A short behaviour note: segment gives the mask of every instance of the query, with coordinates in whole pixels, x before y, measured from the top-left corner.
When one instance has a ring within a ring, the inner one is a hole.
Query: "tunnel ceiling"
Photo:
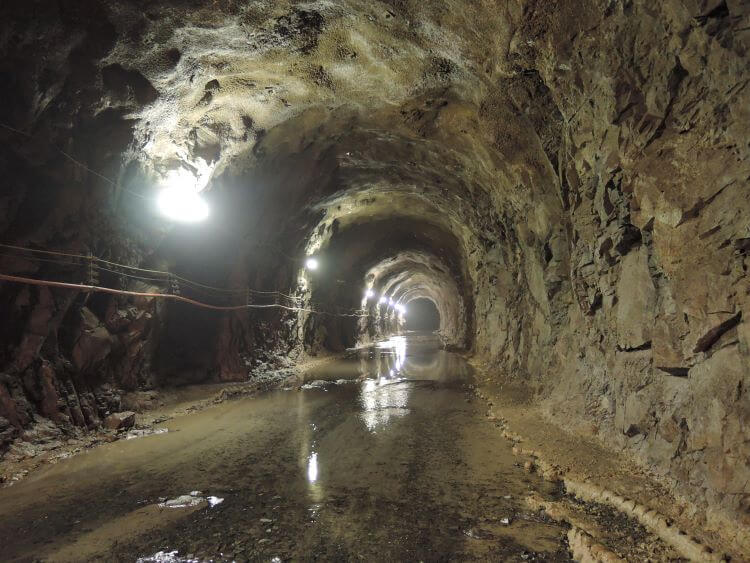
[[[309,306],[335,309],[356,307],[364,287],[374,283],[400,300],[427,294],[438,303],[452,343],[472,347],[477,275],[488,262],[513,260],[514,229],[520,228],[530,240],[545,240],[562,227],[553,164],[563,118],[539,73],[519,64],[521,5],[498,10],[481,4],[471,6],[413,2],[238,2],[227,0],[206,5],[182,1],[147,4],[139,2],[37,4],[33,16],[19,2],[6,5],[8,18],[19,21],[14,35],[5,36],[6,76],[18,93],[5,110],[10,133],[34,129],[35,134],[15,148],[17,160],[34,169],[74,166],[71,154],[87,154],[97,198],[114,191],[115,211],[126,219],[124,229],[143,246],[152,267],[176,269],[209,285],[242,284],[299,294]],[[212,221],[196,226],[165,225],[147,205],[174,171],[189,171],[211,205]],[[298,275],[304,256],[328,253],[329,278]],[[25,224],[8,225],[17,237],[42,241],[58,235],[62,223],[46,222],[36,234]],[[88,205],[73,199],[78,208],[60,212],[60,221]],[[82,235],[70,234],[71,244],[89,246]],[[65,176],[49,176],[51,185],[64,184]],[[513,226],[515,215],[524,216],[523,226]],[[54,43],[54,58],[45,54]],[[342,279],[352,287],[342,292]],[[110,253],[107,241],[98,244]]]
[[[497,10],[486,6],[404,2],[237,2],[229,0],[210,4],[174,1],[148,5],[138,2],[69,6],[40,4],[41,17],[28,17],[20,7],[13,16],[26,20],[6,49],[20,61],[42,48],[35,36],[65,45],[55,51],[63,62],[53,71],[40,59],[24,72],[36,81],[35,104],[15,113],[12,123],[22,129],[35,120],[63,136],[65,124],[54,121],[56,92],[87,81],[78,68],[82,59],[98,75],[95,83],[65,103],[93,112],[92,135],[120,120],[128,124],[119,147],[130,161],[125,174],[117,179],[121,206],[139,208],[172,170],[187,168],[206,185],[219,227],[202,233],[219,247],[205,255],[226,255],[225,247],[237,248],[236,263],[254,252],[254,243],[281,245],[288,256],[315,252],[323,244],[319,229],[335,226],[343,232],[352,224],[396,218],[417,228],[420,221],[440,226],[461,242],[461,258],[448,265],[465,288],[471,285],[470,249],[492,241],[504,210],[529,210],[527,222],[546,239],[561,205],[548,184],[554,183],[554,171],[545,154],[555,154],[562,118],[538,73],[525,71],[515,62],[521,6]],[[43,17],[60,19],[60,25],[49,30]],[[170,244],[164,246],[180,254],[180,243]]]
[[[387,215],[403,207],[401,197],[422,198],[469,231],[478,213],[475,206],[508,201],[507,205],[528,206],[530,182],[522,181],[514,167],[532,153],[538,173],[551,179],[552,170],[538,146],[553,151],[562,118],[537,74],[524,72],[511,61],[519,9],[490,10],[482,5],[459,6],[426,3],[312,2],[304,3],[219,1],[208,7],[186,2],[100,4],[97,13],[111,23],[95,28],[84,9],[46,7],[48,17],[60,17],[63,29],[37,29],[38,36],[67,45],[56,56],[71,54],[90,61],[99,74],[94,111],[99,116],[113,114],[133,121],[132,157],[157,175],[183,165],[213,182],[208,187],[215,190],[221,179],[240,176],[262,205],[267,193],[276,194],[280,179],[259,177],[265,167],[278,176],[281,170],[292,170],[282,189],[289,194],[287,214],[304,205],[343,208],[341,222],[374,193],[385,195],[369,206],[369,215]],[[77,80],[68,61],[39,84],[35,106],[24,111],[29,121],[51,110],[47,105],[66,81]],[[16,37],[15,55],[21,59],[33,50],[34,20],[29,20],[25,37]],[[84,28],[63,41],[64,25]],[[26,73],[51,73],[43,63]],[[138,181],[132,188],[147,191],[150,187]]]
[[[118,110],[134,120],[133,157],[147,177],[158,178],[179,167],[187,168],[205,182],[224,232],[208,237],[238,250],[234,260],[222,248],[208,255],[227,255],[228,275],[237,277],[237,263],[262,264],[253,254],[255,242],[280,246],[287,257],[336,250],[336,238],[351,235],[345,256],[362,256],[359,264],[343,260],[336,269],[361,286],[371,260],[387,260],[406,250],[423,250],[420,261],[397,261],[402,271],[383,274],[383,290],[406,295],[419,288],[437,300],[454,341],[469,344],[473,330],[473,277],[481,265],[476,250],[498,245],[498,227],[506,214],[527,213],[523,225],[542,239],[550,237],[562,207],[553,189],[554,171],[551,161],[558,147],[562,117],[537,72],[527,72],[513,62],[520,9],[490,10],[482,5],[451,7],[421,3],[313,2],[303,4],[270,2],[242,3],[220,2],[210,10],[196,8],[188,11],[178,2],[143,8],[125,4],[110,10],[114,45],[98,62],[104,91],[99,111]],[[332,306],[352,306],[354,297],[312,282],[310,297]],[[437,226],[445,236],[383,239],[369,235],[379,229],[416,232]],[[125,181],[127,187],[148,198],[151,184],[139,176]],[[476,42],[486,34],[494,40]]]

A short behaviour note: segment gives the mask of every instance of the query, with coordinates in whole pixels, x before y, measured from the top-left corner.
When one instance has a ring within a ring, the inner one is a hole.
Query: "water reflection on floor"
[[[305,378],[306,382],[374,379],[377,382],[390,382],[407,379],[414,381],[447,381],[466,382],[471,379],[471,369],[461,356],[441,349],[439,340],[434,334],[410,333],[405,335],[397,335],[373,345],[350,351],[346,358],[338,361],[333,365],[325,365],[307,373]]]
[[[519,469],[506,444],[472,396],[470,369],[460,356],[441,350],[435,337],[407,334],[352,353],[347,358],[306,374],[304,389],[272,392],[257,398],[234,401],[169,422],[169,433],[104,446],[46,469],[11,488],[0,490],[0,536],[3,546],[3,560],[208,561],[364,560],[368,561],[437,560],[567,560],[562,528],[526,511],[522,499],[530,489],[553,495],[552,487]]]
[[[410,394],[416,385],[437,382],[465,383],[470,381],[470,368],[461,357],[441,349],[439,341],[434,335],[413,333],[406,335],[397,335],[373,345],[353,351],[345,358],[332,367],[328,366],[306,373],[306,389],[325,388],[327,383],[334,382],[339,385],[354,382],[361,382],[358,401],[362,410],[360,417],[370,431],[376,432],[378,428],[386,426],[392,418],[404,416],[409,413],[408,404]],[[407,355],[407,341],[409,346]]]

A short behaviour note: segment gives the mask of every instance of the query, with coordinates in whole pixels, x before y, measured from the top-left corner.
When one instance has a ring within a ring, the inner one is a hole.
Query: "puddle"
[[[255,398],[233,400],[164,423],[166,432],[157,440],[115,441],[36,472],[12,487],[0,490],[0,537],[13,539],[3,544],[3,561],[46,559],[58,561],[109,560],[160,562],[315,559],[320,560],[568,560],[564,526],[544,521],[526,509],[522,500],[530,490],[555,495],[551,485],[517,467],[509,445],[484,415],[471,390],[471,370],[460,357],[439,349],[435,340],[408,337],[353,352],[347,359],[310,371],[301,392],[272,391]],[[145,506],[141,499],[161,499]]]

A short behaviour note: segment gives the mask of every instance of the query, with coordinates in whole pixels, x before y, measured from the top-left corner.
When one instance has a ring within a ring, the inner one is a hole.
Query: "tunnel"
[[[513,0],[475,2],[398,0],[162,0],[5,0],[0,6],[0,407],[0,535],[8,561],[435,561],[741,561],[750,559],[750,329],[750,197],[750,4],[739,0]]]
[[[409,314],[404,325],[407,330],[426,332],[437,332],[440,328],[440,314],[435,304],[431,299],[424,297],[418,297],[408,302]]]

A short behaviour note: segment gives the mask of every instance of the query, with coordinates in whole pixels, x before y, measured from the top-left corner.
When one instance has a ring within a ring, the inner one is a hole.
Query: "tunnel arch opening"
[[[440,330],[441,324],[441,320],[440,313],[434,301],[428,298],[421,297],[413,300],[408,303],[408,314],[405,318],[404,328],[409,331],[426,332],[436,332]]]
[[[320,348],[337,351],[345,348],[364,345],[403,331],[405,319],[402,308],[412,300],[424,297],[430,299],[440,312],[439,327],[450,343],[465,349],[472,325],[473,310],[470,274],[467,270],[464,242],[453,224],[443,224],[430,212],[428,217],[421,217],[413,208],[397,214],[390,208],[381,214],[374,203],[365,207],[378,212],[372,215],[363,208],[334,221],[328,213],[324,224],[332,226],[313,229],[305,250],[321,257],[321,271],[304,273],[308,283],[307,297],[312,304],[323,304],[329,310],[351,311],[354,316],[316,316],[305,320],[305,343],[309,352]]]

